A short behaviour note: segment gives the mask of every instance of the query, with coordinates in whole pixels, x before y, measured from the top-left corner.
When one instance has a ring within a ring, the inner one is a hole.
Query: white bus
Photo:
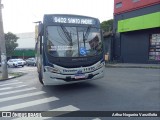
[[[50,14],[46,14],[48,15],[44,15],[43,22],[44,23],[40,22],[36,30],[36,49],[37,69],[40,82],[45,85],[54,85],[67,84],[98,79],[102,78],[104,73],[104,62],[103,51],[102,36],[100,28],[100,23],[98,19],[86,16],[72,15]]]

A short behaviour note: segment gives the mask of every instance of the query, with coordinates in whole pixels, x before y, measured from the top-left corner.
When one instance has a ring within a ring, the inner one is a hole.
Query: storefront
[[[118,54],[119,52],[119,58],[118,58],[120,62],[129,63],[156,63],[160,62],[160,58],[159,60],[160,54],[160,38],[159,40],[160,33],[158,28],[152,28],[154,29],[141,30],[126,32],[120,35],[120,39],[121,38],[119,42],[121,44],[115,44],[115,46],[119,45],[120,46],[119,49]]]
[[[113,47],[113,60],[126,63],[160,63],[160,7],[160,3],[155,3],[157,4],[154,4],[142,7],[141,8],[128,11],[121,11],[121,13],[117,11],[118,14],[115,13],[114,18],[114,26],[113,30],[114,34]],[[125,1],[121,2],[123,6],[121,7],[124,7],[123,2]]]

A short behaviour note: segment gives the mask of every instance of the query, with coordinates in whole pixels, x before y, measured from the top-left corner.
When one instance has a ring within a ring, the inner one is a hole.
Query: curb
[[[0,79],[0,81],[4,81],[9,80],[20,77],[27,74],[28,73],[17,72],[18,73],[20,74],[16,76],[15,76],[5,79]],[[8,74],[12,74],[14,73],[10,73]],[[15,72],[15,73],[16,73],[16,72]]]
[[[107,65],[106,63],[105,67],[112,68],[140,68],[153,69],[160,69],[160,66],[127,66],[123,65],[125,66],[117,65]]]

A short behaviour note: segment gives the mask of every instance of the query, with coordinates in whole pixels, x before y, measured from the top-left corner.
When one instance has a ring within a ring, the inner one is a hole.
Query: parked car
[[[29,65],[36,66],[36,59],[34,58],[30,58],[26,59],[26,65],[29,66]]]
[[[24,65],[25,65],[23,61],[18,59],[9,59],[7,63],[8,67],[16,67],[20,66],[24,67]]]
[[[24,59],[18,58],[19,62],[20,61],[25,65],[26,65],[26,61],[22,60]]]

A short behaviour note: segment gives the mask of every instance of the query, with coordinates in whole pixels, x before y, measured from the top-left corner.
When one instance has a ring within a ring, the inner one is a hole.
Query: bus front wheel
[[[42,85],[44,85],[43,80],[43,76],[41,70],[38,74],[39,80]]]

